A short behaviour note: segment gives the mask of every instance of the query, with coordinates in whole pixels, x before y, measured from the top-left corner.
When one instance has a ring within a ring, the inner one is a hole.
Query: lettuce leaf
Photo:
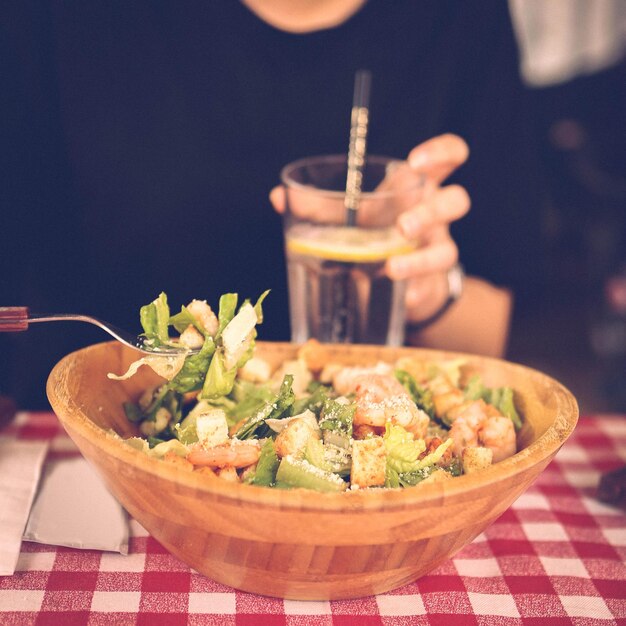
[[[414,439],[413,435],[398,425],[392,425],[388,423],[383,437],[387,453],[386,479],[385,486],[394,488],[412,486],[425,479],[436,469],[436,465],[453,442],[451,438],[447,439],[432,452],[421,459],[419,457],[427,447],[423,439]]]
[[[256,327],[263,319],[262,303],[270,290],[265,290],[253,307],[247,299],[236,314],[238,296],[235,292],[221,295],[218,316],[219,327],[215,337],[206,334],[196,319],[184,305],[179,313],[171,317],[166,294],[162,292],[157,299],[140,309],[140,318],[146,339],[155,347],[171,343],[168,330],[169,325],[173,325],[181,333],[191,324],[205,336],[205,342],[197,354],[170,356],[147,356],[133,363],[124,375],[108,374],[111,379],[124,380],[134,375],[141,365],[147,364],[158,374],[170,381],[167,388],[181,394],[201,390],[201,398],[215,399],[228,395],[232,390],[238,368],[242,367],[253,355],[256,335]],[[141,421],[136,411],[127,409],[130,421]]]
[[[464,389],[464,396],[469,400],[476,400],[481,399],[497,408],[502,414],[512,420],[514,425],[517,430],[521,429],[522,423],[521,418],[515,406],[513,391],[511,387],[503,387],[489,388],[484,385],[480,376],[476,374],[469,379]]]
[[[183,305],[180,312],[169,319],[169,325],[172,325],[180,334],[190,325],[194,326],[201,334],[206,335],[204,328],[200,324],[194,315]]]
[[[263,324],[263,315],[262,304],[265,299],[270,292],[270,290],[267,290],[261,294],[254,305],[254,309],[257,316],[257,324]]]
[[[169,328],[170,311],[166,294],[162,292],[154,301],[140,308],[140,322],[147,340],[151,342],[154,347],[169,343]]]
[[[463,391],[464,397],[468,400],[477,400],[482,399],[488,402],[490,393],[483,383],[480,375],[476,374],[471,376],[466,385]]]
[[[387,422],[385,433],[383,437],[387,454],[387,468],[399,474],[413,471],[420,468],[418,466],[419,463],[418,458],[426,449],[426,445],[423,439],[415,439],[412,434],[406,431],[403,427]]]
[[[227,395],[231,392],[234,384],[237,372],[237,368],[235,367],[228,369],[225,364],[225,358],[222,350],[218,350],[213,355],[210,362],[207,373],[202,386],[202,390],[200,396],[202,398],[216,398]]]
[[[233,401],[233,406],[227,410],[228,417],[236,423],[247,416],[254,414],[262,407],[274,399],[275,393],[269,385],[260,385],[242,380],[236,380],[231,393],[231,397]]]
[[[280,461],[275,451],[272,439],[267,439],[261,448],[260,456],[255,471],[244,481],[249,484],[264,486],[269,486],[273,485],[276,479],[276,474]]]
[[[351,437],[353,429],[353,420],[357,405],[353,402],[345,402],[338,399],[326,398],[323,403],[319,425],[322,430],[332,430],[337,432],[346,437]]]
[[[196,391],[202,388],[214,354],[216,349],[213,337],[207,336],[202,347],[197,354],[186,355],[183,366],[177,375],[168,383],[168,387],[180,393],[186,393],[192,391]]]
[[[253,355],[255,344],[256,326],[259,322],[257,311],[260,307],[261,298],[256,309],[246,299],[235,315],[235,310],[237,303],[237,294],[225,294],[220,300],[220,307],[218,316],[219,326],[215,339],[216,348],[211,360],[202,388],[201,398],[215,398],[229,394],[233,388],[238,369],[242,367]]]
[[[518,431],[522,426],[522,422],[519,414],[516,409],[514,401],[514,396],[512,388],[508,387],[501,387],[497,407],[501,413],[513,421],[514,426]]]
[[[295,395],[292,388],[293,380],[293,375],[285,375],[284,379],[278,392],[273,398],[262,406],[239,427],[232,436],[239,439],[262,438],[270,433],[270,429],[265,423],[265,419],[280,419],[292,415],[292,409],[295,399]]]
[[[219,321],[218,330],[215,336],[216,340],[221,336],[223,331],[230,321],[234,318],[238,300],[238,294],[234,293],[229,293],[221,295],[219,302],[218,323]]]
[[[349,476],[351,465],[351,458],[350,454],[346,449],[330,444],[325,444],[320,440],[313,437],[307,441],[304,453],[304,458],[312,465],[325,471],[338,474],[344,477]]]
[[[172,439],[168,441],[161,441],[150,447],[149,442],[145,439],[138,437],[132,437],[127,439],[122,439],[123,442],[133,448],[149,456],[156,458],[161,459],[168,453],[173,453],[181,457],[186,457],[189,451],[185,445],[176,439]]]
[[[128,379],[135,375],[142,365],[146,365],[152,369],[156,374],[167,380],[171,380],[180,372],[184,365],[185,361],[185,353],[181,353],[176,355],[158,356],[145,356],[131,363],[124,374],[118,375],[111,373],[106,374],[108,378],[119,381]]]
[[[185,458],[189,452],[188,447],[176,439],[170,439],[170,440],[159,443],[150,449],[149,455],[158,458],[163,458],[166,454],[171,453],[175,454],[178,456]]]
[[[308,409],[314,413],[318,417],[319,417],[326,401],[329,400],[330,388],[321,384],[317,384],[309,395],[303,396],[297,399],[294,404],[294,414],[301,413]]]
[[[462,357],[460,358],[452,359],[431,363],[429,369],[429,378],[434,378],[440,375],[444,375],[451,382],[453,386],[458,387],[460,386],[461,372],[463,366],[467,364],[467,359]]]
[[[451,447],[454,439],[450,438],[440,444],[435,450],[420,460],[419,460],[415,469],[419,470],[427,467],[436,465],[441,459],[446,451]]]

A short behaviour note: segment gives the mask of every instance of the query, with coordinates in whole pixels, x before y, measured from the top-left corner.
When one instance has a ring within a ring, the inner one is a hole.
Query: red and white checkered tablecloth
[[[15,575],[0,578],[0,625],[150,625],[307,626],[520,625],[557,626],[568,624],[583,626],[626,625],[626,511],[597,502],[594,495],[600,474],[617,468],[626,463],[626,415],[583,417],[570,440],[536,482],[499,519],[456,556],[425,577],[391,593],[349,601],[298,602],[264,597],[237,591],[199,575],[159,546],[136,522],[131,522],[130,555],[71,549],[24,542]],[[6,438],[51,440],[50,458],[77,453],[51,413],[22,413],[0,435]]]

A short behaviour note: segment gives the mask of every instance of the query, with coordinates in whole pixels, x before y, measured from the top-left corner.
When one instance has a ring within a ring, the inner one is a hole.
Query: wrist
[[[463,292],[465,274],[461,265],[457,263],[446,273],[447,289],[446,296],[441,306],[431,314],[425,318],[420,320],[406,322],[406,329],[407,333],[418,332],[433,324],[441,318],[450,308],[453,304],[459,300]]]

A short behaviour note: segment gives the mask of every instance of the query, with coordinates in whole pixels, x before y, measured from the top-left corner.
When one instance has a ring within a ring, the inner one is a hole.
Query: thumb
[[[269,198],[274,208],[277,212],[281,214],[285,212],[286,199],[285,198],[285,191],[283,186],[280,185],[275,187],[270,191]]]

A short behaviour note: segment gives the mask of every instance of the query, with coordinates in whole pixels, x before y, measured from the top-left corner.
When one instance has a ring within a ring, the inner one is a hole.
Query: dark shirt
[[[524,294],[537,278],[538,197],[526,96],[519,80],[517,50],[506,5],[503,1],[372,0],[340,27],[307,34],[290,34],[269,26],[235,0],[156,2],[21,2],[3,7],[0,23],[3,88],[2,195],[1,304],[24,304],[39,312],[74,311],[94,314],[139,333],[138,308],[165,291],[174,310],[196,297],[216,306],[220,294],[233,291],[252,299],[271,288],[259,337],[270,341],[289,339],[286,279],[280,218],[272,209],[267,197],[285,163],[305,155],[347,152],[353,77],[358,67],[371,69],[373,76],[368,150],[402,158],[418,143],[443,132],[456,132],[469,142],[472,157],[453,179],[466,186],[473,200],[472,212],[453,228],[466,270]],[[23,406],[44,406],[44,380],[52,365],[66,353],[85,344],[108,339],[100,330],[60,323],[1,338],[0,390],[15,396]]]

